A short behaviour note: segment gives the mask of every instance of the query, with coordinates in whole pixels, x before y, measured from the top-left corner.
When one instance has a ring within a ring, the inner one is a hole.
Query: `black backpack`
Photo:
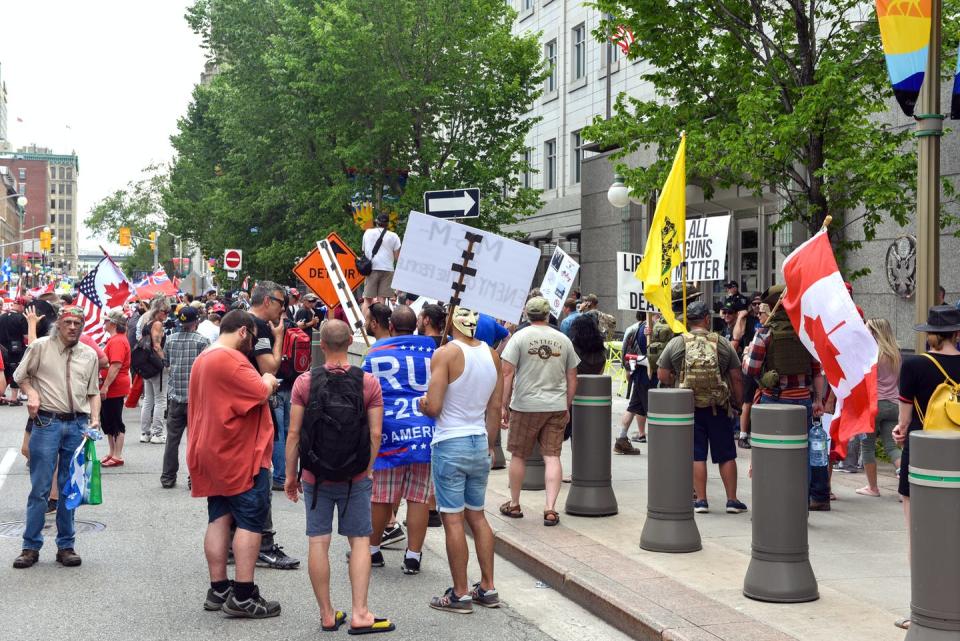
[[[135,374],[139,374],[144,379],[151,379],[158,375],[163,369],[163,363],[154,350],[148,335],[146,343],[144,340],[138,341],[131,353],[131,359],[130,368]]]
[[[305,410],[299,446],[300,468],[315,474],[317,484],[325,481],[348,482],[368,468],[371,454],[370,433],[363,396],[363,370],[352,366],[347,370],[329,370],[324,366],[311,368],[311,382],[308,404]]]

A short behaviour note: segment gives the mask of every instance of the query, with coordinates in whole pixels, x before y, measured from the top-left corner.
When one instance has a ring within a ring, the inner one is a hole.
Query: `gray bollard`
[[[694,517],[692,497],[693,493],[693,431],[694,399],[692,390],[674,389],[650,389],[649,394],[647,422],[648,456],[647,460],[648,478],[647,517],[641,533],[640,547],[648,551],[674,553],[694,552],[702,549],[701,538]]]
[[[491,469],[496,470],[504,469],[506,466],[506,462],[504,453],[502,447],[501,439],[502,431],[499,431],[497,436],[493,452],[493,459]]]
[[[313,331],[311,342],[311,367],[315,367],[324,364],[325,358],[321,348],[320,334],[319,327]]]
[[[537,491],[545,489],[545,469],[544,462],[538,442],[535,442],[531,455],[526,460],[525,473],[521,488],[523,490],[530,490]]]
[[[923,431],[911,431],[909,448],[911,583],[911,622],[905,641],[955,641],[960,638],[960,517],[960,433],[953,431]]]
[[[809,561],[808,534],[808,455],[807,410],[800,405],[753,405],[751,412],[752,476],[752,499],[753,503],[751,560],[744,579],[743,595],[756,600],[779,603],[794,603],[812,601],[819,598],[817,581]]]
[[[566,500],[564,510],[567,514],[585,516],[607,516],[618,513],[618,506],[611,482],[611,459],[612,445],[611,422],[611,377],[601,375],[579,375],[576,393],[573,403],[572,470],[572,484]]]

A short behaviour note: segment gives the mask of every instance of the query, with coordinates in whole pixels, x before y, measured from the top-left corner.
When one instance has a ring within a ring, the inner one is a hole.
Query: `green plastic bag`
[[[84,451],[86,484],[82,503],[90,505],[98,505],[102,503],[101,469],[101,464],[97,457],[95,440],[86,439]]]

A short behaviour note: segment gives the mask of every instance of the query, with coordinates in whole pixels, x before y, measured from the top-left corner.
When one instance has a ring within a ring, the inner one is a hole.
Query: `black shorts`
[[[716,412],[710,408],[696,408],[694,414],[694,461],[705,462],[707,458],[708,449],[714,464],[720,464],[736,459],[737,453],[733,432],[733,419],[728,416],[726,409],[717,407]]]
[[[743,376],[743,395],[742,402],[753,404],[755,396],[758,389],[758,385],[755,379],[750,376]]]
[[[908,430],[907,439],[902,447],[902,454],[900,460],[900,469],[898,489],[899,496],[910,497],[909,468],[910,461],[909,440],[909,434],[914,430]]]
[[[101,421],[102,431],[109,436],[116,436],[125,432],[125,424],[123,423],[122,416],[124,405],[124,397],[118,397],[103,399],[101,407]]]
[[[627,411],[636,415],[647,416],[648,400],[648,395],[650,387],[650,380],[645,370],[640,373],[634,372],[632,379],[632,389]]]
[[[208,521],[211,523],[225,515],[230,514],[236,527],[258,534],[262,533],[264,529],[265,518],[270,507],[271,473],[268,468],[262,468],[254,480],[254,486],[241,494],[230,496],[218,496],[208,497]]]

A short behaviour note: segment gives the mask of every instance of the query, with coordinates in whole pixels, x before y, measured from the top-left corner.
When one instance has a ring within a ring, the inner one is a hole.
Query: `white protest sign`
[[[635,277],[635,272],[642,259],[642,254],[622,252],[617,252],[616,258],[617,276],[617,306],[620,310],[643,311],[657,311],[655,307],[643,298],[643,282]]]
[[[549,301],[553,315],[559,318],[564,303],[576,277],[580,265],[558,246],[554,251],[540,287],[542,295]]]
[[[686,219],[686,277],[688,282],[711,281],[720,280],[724,278],[728,234],[729,230],[730,215]],[[682,280],[680,268],[676,268],[672,276],[672,282],[678,282]]]
[[[411,211],[393,278],[392,288],[445,302],[451,299],[460,274],[457,270],[468,259],[468,264],[464,274],[464,290],[460,295],[461,305],[509,322],[518,322],[540,257],[538,248],[454,222]],[[468,233],[475,238],[471,258],[467,259]]]

